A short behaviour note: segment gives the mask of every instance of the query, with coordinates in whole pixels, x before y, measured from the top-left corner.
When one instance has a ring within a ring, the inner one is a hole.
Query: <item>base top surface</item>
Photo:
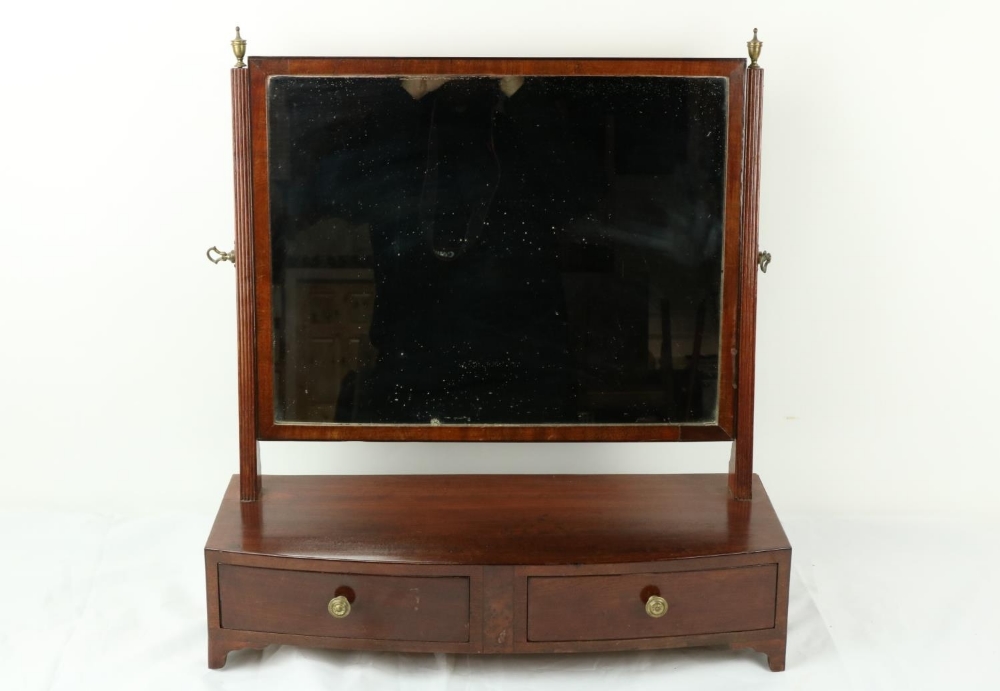
[[[725,474],[677,475],[433,475],[359,476],[264,476],[261,500],[240,503],[238,476],[232,477],[205,549],[253,554],[366,562],[448,564],[590,564],[657,561],[681,558],[789,549],[789,544],[758,476],[754,477],[752,502],[731,500]]]

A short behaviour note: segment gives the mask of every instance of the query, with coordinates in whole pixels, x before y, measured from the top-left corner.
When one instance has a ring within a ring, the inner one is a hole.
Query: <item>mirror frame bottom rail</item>
[[[258,438],[263,441],[430,441],[453,442],[610,442],[649,441],[733,441],[732,432],[718,425],[706,424],[676,425],[672,424],[536,425],[433,425],[317,424],[275,423],[260,427]]]

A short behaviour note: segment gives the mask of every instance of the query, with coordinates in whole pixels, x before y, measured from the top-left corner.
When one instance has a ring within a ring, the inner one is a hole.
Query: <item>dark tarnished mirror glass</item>
[[[277,422],[415,424],[714,423],[717,419],[728,81],[722,78],[654,77],[399,78],[274,76],[267,83],[275,417]]]

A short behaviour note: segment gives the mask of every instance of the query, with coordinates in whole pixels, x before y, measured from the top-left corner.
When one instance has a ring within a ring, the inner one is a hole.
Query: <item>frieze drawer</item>
[[[373,640],[438,642],[469,642],[470,584],[467,577],[380,576],[351,573],[328,573],[251,567],[219,564],[219,589],[221,624],[223,629]]]
[[[527,639],[531,642],[584,641],[641,639],[766,629],[774,628],[777,581],[777,564],[768,564],[743,567],[711,570],[602,576],[528,577]]]

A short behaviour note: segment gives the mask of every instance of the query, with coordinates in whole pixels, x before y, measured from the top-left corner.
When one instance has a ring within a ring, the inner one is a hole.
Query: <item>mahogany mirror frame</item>
[[[741,58],[645,59],[355,58],[249,57],[248,68],[232,70],[236,220],[236,259],[238,302],[241,498],[254,499],[260,491],[258,441],[469,441],[473,442],[704,441],[735,441],[730,467],[732,495],[749,500],[752,475],[753,383],[756,295],[760,106],[763,70]],[[439,425],[276,422],[275,416],[267,116],[267,82],[271,76],[393,76],[397,75],[556,76],[641,76],[720,77],[728,80],[728,128],[726,146],[722,294],[719,355],[719,393],[717,420],[709,424],[453,424]]]

